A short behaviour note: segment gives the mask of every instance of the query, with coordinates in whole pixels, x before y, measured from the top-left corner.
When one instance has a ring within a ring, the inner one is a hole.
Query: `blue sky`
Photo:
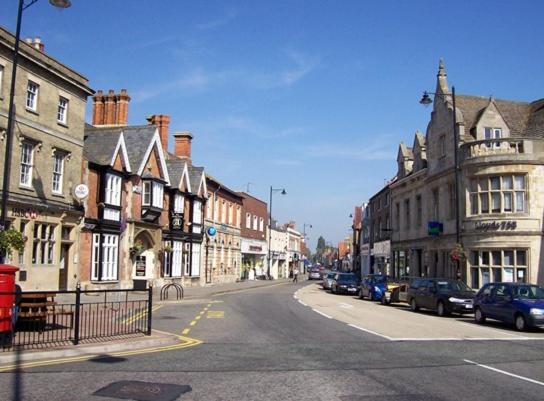
[[[543,98],[544,39],[544,2],[539,0],[377,1],[291,1],[72,0],[72,8],[60,11],[41,0],[24,12],[22,37],[41,36],[46,52],[89,78],[92,89],[127,89],[132,98],[128,115],[130,124],[142,124],[151,113],[171,115],[171,131],[188,130],[194,134],[192,160],[236,191],[248,188],[252,194],[268,202],[270,185],[287,188],[288,196],[274,195],[273,215],[281,221],[294,220],[300,225],[311,222],[313,229],[307,230],[313,250],[319,234],[334,244],[349,233],[351,211],[382,187],[385,179],[395,176],[397,146],[401,140],[411,144],[416,128],[424,132],[431,112],[417,103],[423,90],[434,90],[439,57],[444,57],[450,84],[454,84],[458,93],[528,101]],[[4,0],[0,6],[0,24],[13,32],[15,28],[17,0]]]

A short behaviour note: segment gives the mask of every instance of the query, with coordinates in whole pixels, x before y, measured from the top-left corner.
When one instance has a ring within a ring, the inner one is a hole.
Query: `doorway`
[[[59,269],[59,278],[58,283],[59,290],[67,290],[68,273],[69,257],[69,253],[70,245],[66,244],[62,244],[61,249]]]

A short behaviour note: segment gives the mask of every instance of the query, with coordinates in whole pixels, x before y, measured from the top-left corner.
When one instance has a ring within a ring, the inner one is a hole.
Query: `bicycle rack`
[[[167,300],[169,296],[169,291],[171,287],[175,288],[176,292],[176,300],[179,300],[184,298],[184,292],[183,288],[180,284],[176,283],[170,283],[162,286],[160,294],[160,300]]]

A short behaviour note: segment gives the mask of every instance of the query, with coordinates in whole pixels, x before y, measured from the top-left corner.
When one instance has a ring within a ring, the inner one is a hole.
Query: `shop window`
[[[182,277],[183,261],[183,255],[184,243],[180,241],[172,241],[170,242],[165,242],[165,245],[170,245],[172,249],[168,252],[165,252],[165,265],[164,276],[169,277]]]
[[[50,224],[35,223],[34,226],[33,241],[32,264],[37,265],[50,265],[54,263],[55,233],[55,226]]]
[[[525,282],[527,273],[527,250],[522,250],[505,249],[501,250],[486,250],[472,251],[470,255],[471,273],[471,283],[473,288],[477,288],[492,281],[495,282]]]

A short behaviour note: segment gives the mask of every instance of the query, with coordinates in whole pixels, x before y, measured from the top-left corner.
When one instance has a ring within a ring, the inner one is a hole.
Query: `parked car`
[[[322,284],[323,289],[326,290],[330,290],[331,288],[332,283],[336,274],[337,273],[331,272],[325,272],[325,275]]]
[[[474,299],[474,318],[477,323],[484,323],[487,318],[493,319],[513,324],[517,330],[523,331],[531,327],[544,327],[544,288],[536,285],[521,283],[490,283],[483,286],[476,295]]]
[[[319,267],[312,267],[309,272],[308,280],[314,280],[312,279],[320,280],[322,277]]]
[[[331,286],[331,292],[337,294],[343,293],[348,294],[352,294],[356,295],[359,292],[357,276],[352,273],[335,273]]]
[[[452,279],[422,278],[413,281],[408,290],[408,295],[407,299],[413,312],[422,308],[436,311],[440,317],[452,313],[473,313],[473,300],[476,292],[471,289],[462,281]]]
[[[390,278],[388,276],[380,274],[370,274],[365,276],[361,283],[359,295],[360,300],[367,297],[371,300],[376,301],[381,300],[382,295],[385,291],[387,286],[387,282]]]

